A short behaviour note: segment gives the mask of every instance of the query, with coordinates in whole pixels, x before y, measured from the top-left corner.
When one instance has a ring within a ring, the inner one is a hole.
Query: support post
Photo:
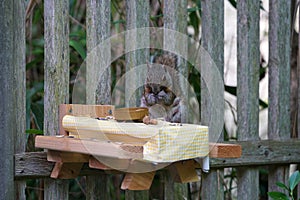
[[[249,1],[241,1],[237,2],[237,17],[238,21],[237,30],[238,37],[237,38],[237,113],[238,121],[237,123],[238,129],[237,128],[238,140],[258,140],[259,138],[258,132],[259,114],[259,62],[260,58],[259,41],[259,19],[260,5],[259,1],[253,0]],[[237,170],[238,184],[238,199],[259,199],[259,176],[257,168],[240,168]]]
[[[203,47],[209,54],[213,60],[217,67],[222,77],[223,77],[224,59],[224,0],[201,0],[202,10],[202,23]],[[224,191],[222,182],[223,176],[223,170],[212,170],[207,174],[204,173],[202,176],[203,180],[201,182],[202,186],[201,197],[204,199],[224,199]],[[201,78],[201,122],[205,125],[210,125],[211,110],[210,95],[208,90],[205,86],[206,83]],[[217,134],[212,131],[210,133],[210,138],[213,138],[211,142],[223,141],[223,133],[220,134],[217,139],[213,134]]]
[[[0,185],[0,199],[15,199],[14,172],[14,130],[16,111],[15,107],[14,92],[14,61],[15,57],[14,52],[14,34],[15,28],[19,28],[14,26],[14,18],[13,14],[14,8],[14,1],[8,0],[3,0],[0,5],[0,44],[1,48],[0,53],[0,92],[2,96],[0,104],[0,117],[1,137],[0,144],[1,148],[0,155],[0,176],[1,180]]]
[[[291,1],[283,2],[279,0],[269,1],[269,75],[269,97],[268,130],[268,138],[271,139],[277,140],[290,138],[290,133],[286,130],[291,130],[290,125],[290,60],[291,46],[290,42],[291,30]],[[278,189],[276,182],[282,182],[286,184],[288,183],[289,171],[289,165],[278,167],[269,167],[268,191],[277,191]]]
[[[44,103],[44,133],[47,135],[59,135],[59,105],[63,103],[68,103],[69,99],[69,13],[69,1],[67,0],[58,1],[52,0],[48,0],[44,2],[45,30],[45,59],[44,63],[45,75],[44,92],[45,90]],[[44,198],[49,200],[56,199],[68,199],[69,184],[67,180],[59,180],[45,179],[44,188]]]

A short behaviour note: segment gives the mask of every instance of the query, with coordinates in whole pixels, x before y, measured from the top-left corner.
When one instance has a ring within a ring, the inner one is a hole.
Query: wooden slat
[[[242,146],[243,152],[240,158],[223,158],[210,158],[210,167],[213,169],[228,167],[257,166],[270,165],[279,165],[295,163],[300,163],[300,140],[293,140],[273,141],[240,141],[236,143]],[[49,177],[54,164],[54,163],[47,161],[47,152],[31,152],[27,153],[15,154],[15,179],[24,179],[42,177]],[[99,174],[103,173],[99,170],[91,169],[84,167],[79,175],[94,174]]]
[[[174,181],[181,183],[195,182],[199,181],[199,177],[195,169],[196,169],[197,165],[196,161],[192,160],[187,160],[189,161],[183,161],[177,162],[168,167],[172,175],[173,177],[174,175]]]
[[[69,99],[69,13],[69,1],[66,0],[60,1],[49,0],[51,1],[45,1],[44,6],[44,18],[45,36],[44,55],[45,53],[44,68],[45,74],[44,89],[45,93],[44,98],[44,133],[47,135],[55,135],[59,134],[59,105],[63,103],[68,103]],[[44,183],[44,199],[68,199],[68,181],[57,181],[49,179],[46,179]]]
[[[70,138],[55,137],[47,136],[37,136],[35,139],[35,146],[38,148],[42,148],[54,150],[73,152],[87,154],[95,155],[112,157],[116,157],[122,159],[142,158],[142,152],[139,154],[137,151],[133,153],[129,151],[125,151],[124,148],[135,148],[134,146],[117,144],[105,141],[82,140],[78,139]]]
[[[150,18],[149,9],[149,3],[141,0],[129,0],[125,2],[126,10],[126,30],[131,30],[130,33],[125,35],[125,46],[126,52],[129,52],[125,55],[126,65],[126,71],[135,70],[134,73],[130,73],[130,77],[125,78],[125,107],[135,107],[140,105],[140,99],[143,93],[143,87],[141,87],[145,82],[145,80],[142,80],[146,72],[144,67],[139,69],[138,70],[137,66],[148,63],[146,62],[150,60],[150,55],[148,47],[150,47],[149,39],[150,41],[149,30],[142,31],[144,32],[139,31],[137,35],[135,29],[140,28],[149,27],[149,16]],[[146,49],[138,49],[141,47]]]
[[[89,155],[77,153],[69,152],[64,152],[58,151],[48,150],[47,155],[47,160],[51,162],[56,162],[50,176],[52,178],[67,179],[76,178],[79,174],[84,163],[84,162],[88,162],[89,158]]]
[[[83,163],[72,163],[56,162],[53,169],[52,170],[50,177],[52,178],[59,179],[73,179],[77,177],[78,177],[79,174],[83,165]]]
[[[15,99],[16,119],[13,121],[17,122],[14,127],[15,136],[14,137],[15,143],[14,145],[15,149],[15,153],[20,153],[25,151],[27,141],[25,132],[26,126],[26,108],[25,104],[26,94],[26,43],[25,38],[26,37],[25,30],[25,2],[17,0],[19,1],[14,1],[14,7],[13,11],[14,19],[14,47],[14,75],[15,79],[14,84],[15,84],[14,88],[15,96],[14,101]],[[26,197],[25,193],[26,181],[20,182],[15,182],[15,189],[16,199],[25,199]]]
[[[86,84],[86,104],[110,104],[111,100],[111,72],[110,65],[111,53],[110,48],[111,48],[109,43],[104,43],[104,41],[110,37],[110,17],[111,13],[110,8],[110,0],[87,0],[87,14],[86,18],[87,28],[87,51],[88,53],[87,58],[86,73],[87,77]]]
[[[61,104],[59,107],[59,131],[60,135],[68,135],[68,134],[63,128],[62,124],[63,118],[65,115],[82,116],[87,116],[93,118],[102,117],[113,116],[114,114],[114,106],[110,105],[93,105],[73,104]]]
[[[22,27],[14,27],[14,1],[5,0],[0,3],[0,12],[2,13],[0,17],[0,44],[1,48],[0,59],[0,82],[1,86],[0,91],[2,95],[1,102],[0,110],[1,118],[0,122],[1,132],[1,139],[0,143],[1,147],[0,158],[0,176],[1,180],[0,187],[0,199],[13,199],[15,198],[14,194],[15,190],[13,179],[13,170],[14,164],[13,160],[14,148],[14,130],[16,113],[15,108],[15,100],[14,92],[15,88],[14,77],[14,59],[18,56],[14,54],[14,34],[15,28],[18,29]]]
[[[238,1],[237,4],[237,47],[237,111],[237,128],[238,140],[258,140],[259,136],[258,134],[259,118],[259,68],[260,64],[259,62],[260,58],[259,41],[259,29],[260,5],[259,1],[252,0],[250,1]],[[238,181],[238,199],[259,199],[259,177],[258,170],[251,168],[239,168],[237,173]]]
[[[140,146],[135,146],[128,144],[122,144],[114,143],[106,141],[83,140],[79,139],[66,137],[40,136],[35,137],[35,145],[37,148],[41,148],[59,151],[72,152],[85,154],[92,155],[104,156],[113,157],[121,159],[127,159],[142,158],[143,148]],[[209,156],[213,158],[237,158],[241,156],[242,149],[240,145],[236,144],[227,144],[218,143],[210,145],[210,152]],[[67,156],[63,159],[68,159]],[[77,156],[76,154],[73,155]]]
[[[203,47],[211,57],[216,65],[223,79],[224,63],[224,1],[220,0],[205,0],[201,1],[202,17],[201,29],[202,33],[202,45]],[[214,123],[209,124],[210,120],[215,121],[212,117],[214,113],[211,113],[211,100],[215,98],[210,96],[208,89],[204,86],[208,83],[201,80],[201,123],[209,126],[212,133],[216,135],[210,134],[210,142],[223,141],[223,134],[215,130]],[[220,176],[222,176],[222,173],[217,171],[212,170],[209,174],[203,174],[201,197],[204,199],[223,199],[223,187],[220,187]],[[221,117],[225,111],[222,111]]]
[[[80,163],[88,162],[90,156],[86,154],[75,153],[71,152],[66,152],[58,151],[48,150],[47,153],[47,160],[51,162],[58,162],[71,163],[82,162]]]
[[[242,154],[240,158],[230,159],[211,159],[211,168],[218,167],[230,167],[248,166],[271,165],[280,165],[292,163],[300,163],[300,156],[299,158],[300,151],[300,140],[286,140],[278,141],[266,140],[261,141],[240,141],[236,142],[242,146]]]
[[[156,172],[149,172],[145,173],[127,173],[124,178],[121,187],[121,189],[126,190],[149,190],[151,186],[155,173]]]
[[[86,34],[87,32],[86,45],[88,54],[86,59],[87,63],[86,74],[86,104],[111,104],[111,71],[110,67],[111,55],[111,48],[110,43],[103,44],[103,42],[110,37],[111,21],[111,0],[86,0],[86,21],[87,27]],[[109,199],[108,177],[104,175],[99,176],[87,176],[86,181],[88,190],[86,195],[87,199]]]
[[[168,32],[164,31],[163,38],[163,50],[177,53],[181,53],[183,55],[176,55],[178,60],[177,66],[180,76],[176,76],[177,80],[172,82],[172,88],[173,92],[181,98],[181,105],[180,109],[181,115],[181,123],[188,122],[188,101],[189,103],[188,94],[188,85],[186,81],[188,76],[188,72],[187,63],[181,57],[185,57],[188,51],[188,42],[181,39],[173,39],[176,37]],[[187,0],[165,0],[163,7],[163,14],[164,28],[176,31],[175,33],[187,34]],[[172,179],[168,178],[168,171],[163,176],[165,184],[164,186],[165,188],[164,199],[181,199],[187,192],[187,187],[183,184],[178,184],[176,188]],[[184,193],[179,196],[178,197],[178,190]]]
[[[234,144],[225,144],[218,143],[214,144],[210,144],[210,148],[209,157],[212,158],[237,158],[241,157],[242,153],[242,148],[240,145]]]
[[[104,170],[111,170],[111,168],[102,163],[97,159],[95,157],[91,156],[89,159],[89,167],[92,168]]]
[[[291,32],[291,1],[283,2],[279,0],[269,2],[269,62],[268,66],[269,70],[269,103],[268,112],[268,138],[278,140],[290,138],[290,132],[286,130],[291,130],[290,117],[290,74],[291,38],[290,40]],[[279,191],[284,192],[284,189],[278,189],[276,182],[280,182],[288,184],[289,170],[289,166],[273,167],[269,166],[268,191]]]

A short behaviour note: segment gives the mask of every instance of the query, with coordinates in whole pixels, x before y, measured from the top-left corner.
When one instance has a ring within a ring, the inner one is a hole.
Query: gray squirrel
[[[171,54],[166,53],[161,55],[155,56],[152,63],[147,63],[147,72],[143,95],[141,99],[141,103],[140,106],[149,108],[150,118],[163,118],[167,121],[177,123],[181,123],[181,112],[180,108],[181,100],[176,91],[177,89],[176,84],[178,84],[177,57]]]

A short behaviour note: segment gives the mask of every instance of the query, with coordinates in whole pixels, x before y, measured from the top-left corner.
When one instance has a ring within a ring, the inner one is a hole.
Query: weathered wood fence
[[[224,167],[237,167],[238,187],[238,199],[259,199],[259,175],[258,166],[269,165],[269,190],[279,190],[274,186],[277,181],[287,182],[290,163],[300,163],[300,144],[298,140],[290,140],[290,64],[291,46],[290,42],[291,34],[291,1],[271,0],[269,6],[269,94],[268,141],[259,141],[258,129],[259,121],[259,63],[260,59],[259,46],[259,20],[260,4],[258,0],[237,1],[238,35],[237,57],[238,63],[237,94],[238,138],[243,147],[243,154],[240,159],[232,160],[211,160],[212,169],[210,173],[203,176],[201,198],[206,199],[224,199],[222,177]],[[48,178],[53,164],[46,162],[45,152],[37,153],[22,153],[25,149],[25,25],[25,2],[20,0],[3,0],[0,4],[0,86],[1,101],[0,114],[1,139],[0,144],[0,199],[25,199],[24,190],[25,186],[24,179],[45,177],[44,194],[45,199],[68,199],[68,180],[54,180]],[[58,105],[64,103],[68,103],[69,95],[69,19],[68,15],[69,1],[65,0],[45,0],[44,4],[45,42],[45,62],[44,131],[46,135],[56,135],[58,131]],[[202,44],[214,60],[219,70],[223,73],[224,59],[224,0],[201,0],[202,18]],[[110,37],[110,0],[87,0],[87,50],[91,51],[100,41]],[[164,0],[164,27],[186,33],[187,0]],[[148,1],[136,0],[126,0],[126,23],[127,29],[131,29],[149,26],[149,6]],[[80,175],[87,175],[87,199],[109,199],[107,186],[108,177],[85,166]],[[97,103],[110,104],[110,72],[105,73],[106,81],[101,83],[96,97],[87,90],[87,103],[92,104]],[[186,194],[186,185],[176,185],[181,189],[182,194],[174,193],[174,185],[165,174],[165,199],[183,199]],[[149,50],[136,52],[126,56],[127,70],[141,63],[141,59],[149,59]],[[204,123],[209,120],[205,114],[209,105],[208,97],[202,95],[201,119]],[[134,192],[126,191],[126,199],[147,199],[148,192]],[[98,81],[93,64],[87,64],[87,75],[91,84]],[[107,59],[111,53],[107,51]],[[298,106],[300,104],[298,91]],[[298,116],[298,129],[300,120]]]

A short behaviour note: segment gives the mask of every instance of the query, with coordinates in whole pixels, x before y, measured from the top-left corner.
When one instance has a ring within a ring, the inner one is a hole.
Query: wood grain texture
[[[87,51],[88,53],[86,61],[87,61],[86,72],[87,77],[86,100],[86,104],[111,104],[111,71],[110,67],[111,53],[110,49],[111,49],[110,43],[104,43],[104,41],[110,37],[111,19],[111,0],[88,0],[86,2],[87,10],[86,8],[87,40]],[[109,199],[108,177],[105,175],[98,176],[86,176],[87,190],[87,199]]]
[[[260,57],[259,44],[259,19],[260,3],[254,0],[249,1],[239,1],[237,4],[237,17],[238,21],[237,30],[238,37],[237,38],[237,67],[238,65],[237,74],[237,116],[238,122],[237,121],[238,130],[237,128],[238,140],[258,140],[259,101],[259,61]],[[238,199],[259,199],[258,171],[254,169],[248,168],[241,169],[238,170],[237,175],[239,183],[238,186]]]
[[[138,146],[130,144],[125,144],[114,143],[109,141],[105,141],[73,138],[65,137],[41,136],[36,136],[35,141],[35,147],[40,148],[55,150],[48,153],[49,160],[53,161],[66,162],[79,162],[80,160],[85,161],[89,159],[82,154],[92,155],[99,156],[106,156],[111,158],[126,159],[143,159],[143,150],[142,146]],[[213,158],[236,158],[241,157],[242,149],[241,145],[235,144],[228,144],[216,143],[210,145],[210,151],[209,156]],[[121,164],[124,161],[120,161]],[[56,152],[61,151],[63,152]]]
[[[144,31],[142,35],[132,34],[126,34],[125,46],[125,50],[128,51],[128,49],[134,49],[134,51],[129,52],[125,55],[126,67],[126,71],[135,70],[134,73],[130,77],[125,79],[125,107],[133,107],[140,106],[140,99],[143,93],[143,87],[140,87],[144,84],[145,80],[142,80],[143,74],[146,74],[145,70],[136,70],[135,71],[136,67],[145,63],[150,60],[150,56],[149,49],[138,49],[138,46],[150,46],[149,40],[150,36],[148,31]],[[137,28],[149,27],[149,21],[150,17],[149,8],[149,2],[140,0],[129,0],[125,2],[126,10],[126,30],[133,30]],[[137,199],[135,198],[144,199],[148,199],[148,192],[141,191],[137,192],[131,191],[126,191],[125,193],[126,199]]]
[[[139,65],[146,64],[150,60],[150,56],[149,49],[139,49],[139,47],[150,47],[150,35],[149,31],[143,31],[142,34],[136,34],[136,31],[134,29],[140,28],[149,27],[149,21],[150,17],[149,10],[149,3],[141,0],[127,0],[126,3],[126,30],[131,30],[130,33],[126,34],[125,45],[126,53],[129,49],[133,49],[133,51],[129,52],[125,55],[126,65],[126,71],[135,70],[131,75],[131,76],[125,79],[125,107],[133,107],[140,106],[140,100],[143,93],[143,87],[142,87],[146,80],[142,80],[142,78],[146,72],[143,67],[139,69],[137,68]]]
[[[218,169],[228,167],[243,167],[273,165],[282,165],[296,163],[300,163],[300,140],[294,140],[272,141],[264,140],[266,141],[239,141],[235,144],[241,145],[243,150],[242,154],[240,158],[210,158],[210,167],[213,169]],[[52,169],[54,165],[54,163],[47,161],[47,152],[31,152],[27,153],[15,154],[15,178],[18,179],[34,178],[43,177],[49,177]],[[80,175],[93,174],[102,174],[101,170],[90,169],[87,164],[81,171]]]
[[[20,153],[25,151],[26,141],[26,136],[25,132],[26,126],[26,108],[25,104],[26,94],[26,60],[25,56],[26,52],[25,31],[25,2],[20,0],[16,0],[14,3],[13,16],[14,14],[14,43],[13,41],[14,49],[13,53],[14,57],[14,88],[14,97],[15,103],[14,103],[16,111],[15,114],[15,121],[17,122],[14,127],[14,138],[15,142],[14,147],[15,153]],[[19,181],[15,183],[15,199],[19,200],[26,199],[25,193],[26,181]]]
[[[70,163],[60,162],[56,162],[53,169],[52,170],[50,177],[56,179],[73,179],[77,177],[78,177],[79,174],[84,163],[76,163],[74,162]]]
[[[195,182],[199,181],[199,177],[195,169],[196,169],[196,165],[194,160],[189,160],[187,161],[177,162],[169,166],[168,168],[171,172],[171,173],[174,177],[174,181],[181,183]]]
[[[127,151],[123,149],[127,148],[131,149],[136,147],[129,145],[125,145],[113,143],[105,141],[82,140],[78,139],[68,138],[55,137],[47,136],[37,136],[35,139],[35,146],[38,148],[43,148],[47,149],[63,151],[79,153],[86,154],[101,156],[115,157],[120,159],[143,158],[142,151],[139,152]]]
[[[207,51],[213,60],[219,70],[221,77],[223,77],[224,65],[224,1],[220,0],[201,0],[202,12],[202,44],[203,48]],[[220,183],[220,178],[218,177],[222,175],[221,171],[217,171],[211,170],[210,174],[204,174],[203,179],[201,184],[203,185],[201,193],[201,197],[204,199],[223,199],[223,187]],[[210,117],[212,116],[211,109],[211,98],[207,87],[205,86],[206,84],[202,78],[201,81],[201,123],[205,124],[210,126],[210,142],[223,141],[223,132],[219,135],[213,135],[212,133],[216,132],[214,128],[210,122]]]
[[[189,99],[189,95],[188,84],[186,80],[188,79],[188,71],[187,62],[181,57],[187,58],[188,46],[188,41],[184,40],[184,37],[180,38],[173,36],[180,33],[186,36],[187,32],[187,21],[185,20],[188,16],[187,9],[187,1],[183,0],[164,0],[163,10],[164,16],[163,15],[164,27],[165,29],[173,30],[168,32],[164,31],[163,40],[163,50],[167,51],[174,53],[174,52],[178,53],[177,58],[177,66],[179,77],[178,74],[173,83],[172,90],[175,94],[181,98],[181,122],[186,124],[189,120],[189,105],[188,107]]]
[[[59,105],[63,103],[68,103],[69,99],[69,13],[69,1],[65,0],[61,1],[50,0],[44,2],[44,16],[45,38],[44,53],[45,57],[44,64],[45,75],[44,88],[45,93],[44,98],[44,133],[47,135],[55,135],[59,134]],[[44,183],[44,198],[49,200],[54,199],[68,199],[68,194],[69,186],[68,181],[61,180],[57,181],[49,179],[46,179]]]
[[[126,173],[126,174],[122,182],[121,189],[126,190],[149,190],[151,186],[155,174],[155,170],[154,172],[140,173]]]
[[[86,84],[86,104],[111,104],[111,72],[110,65],[111,53],[110,49],[111,47],[109,42],[105,43],[104,41],[110,37],[110,13],[111,15],[110,6],[110,0],[87,0],[87,11],[86,19],[87,29],[87,48],[88,56],[87,54],[86,73],[87,77]]]
[[[275,141],[269,140],[263,140],[261,141],[239,141],[236,143],[242,146],[242,154],[240,158],[230,159],[211,159],[211,168],[218,167],[230,167],[249,166],[272,165],[282,165],[290,163],[300,163],[300,157],[298,156],[300,152],[300,140],[283,140],[279,141],[273,140]]]
[[[240,145],[234,144],[227,144],[218,143],[214,144],[210,144],[210,148],[209,157],[212,158],[237,158],[241,157],[242,153],[242,148]]]
[[[14,55],[14,29],[15,31],[14,22],[14,2],[9,0],[3,0],[0,5],[0,12],[2,13],[0,17],[0,44],[1,48],[0,53],[0,83],[1,85],[0,92],[2,96],[0,104],[0,110],[1,118],[0,122],[1,134],[1,139],[0,143],[1,147],[0,156],[0,176],[1,180],[0,185],[0,199],[14,199],[15,195],[14,194],[15,190],[13,178],[13,172],[14,164],[13,160],[14,148],[14,130],[16,114],[15,106],[14,85],[15,87],[14,78],[14,60],[16,55]]]
[[[92,105],[74,104],[61,104],[59,107],[59,134],[62,135],[68,135],[68,132],[64,130],[62,123],[63,121],[63,117],[66,115],[83,116],[87,116],[93,118],[103,117],[112,116],[114,115],[114,106],[110,105]]]
[[[180,96],[181,100],[180,110],[181,114],[181,122],[188,122],[188,113],[189,115],[188,106],[189,98],[188,89],[188,85],[186,81],[188,74],[187,62],[183,60],[181,56],[185,57],[188,51],[188,42],[181,39],[178,39],[171,34],[166,34],[166,31],[164,31],[163,40],[163,50],[171,52],[179,52],[183,55],[177,55],[177,62],[178,73],[180,76],[177,75],[177,80],[173,81],[172,90],[176,95]],[[183,34],[187,33],[187,15],[187,1],[183,0],[165,0],[163,4],[163,15],[164,28],[167,29],[174,30],[175,32],[179,32]],[[178,199],[182,198],[177,194],[182,192],[185,193],[187,188],[185,184],[177,184],[175,188],[174,182],[167,171],[163,171],[164,175],[163,176],[165,184],[164,185],[164,191],[165,199]]]
[[[59,162],[70,163],[74,163],[78,162],[84,163],[89,161],[89,158],[90,156],[86,154],[75,153],[71,152],[66,152],[58,151],[48,150],[47,153],[47,160],[51,162]]]
[[[277,0],[269,2],[269,93],[268,134],[268,138],[277,140],[290,138],[290,133],[286,130],[291,130],[290,115],[290,74],[291,38],[290,40],[291,32],[291,1],[285,2]],[[269,167],[268,190],[271,191],[278,191],[276,184],[276,182],[288,183],[289,171],[289,166],[284,167]],[[282,193],[283,190],[279,189]]]

